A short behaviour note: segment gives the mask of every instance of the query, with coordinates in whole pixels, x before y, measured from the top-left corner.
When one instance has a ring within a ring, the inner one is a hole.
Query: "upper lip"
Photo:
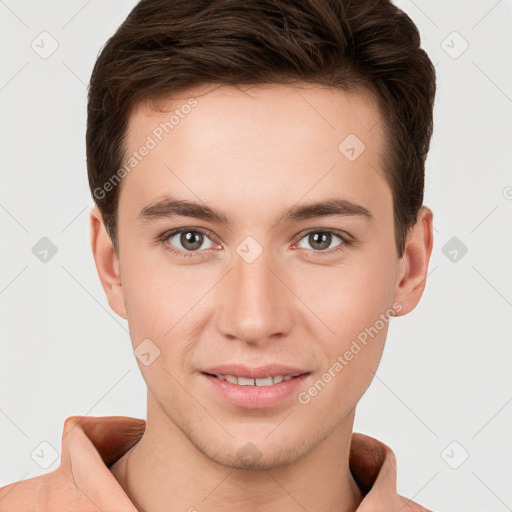
[[[207,368],[202,371],[205,373],[216,375],[230,375],[238,377],[253,378],[253,379],[266,378],[270,376],[297,376],[308,372],[300,368],[276,364],[269,364],[262,366],[252,367],[242,364],[225,364]]]

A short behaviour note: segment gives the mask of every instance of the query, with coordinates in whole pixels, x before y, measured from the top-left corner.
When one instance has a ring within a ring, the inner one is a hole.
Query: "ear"
[[[400,261],[400,268],[397,274],[397,280],[398,284],[395,291],[395,301],[401,304],[402,308],[395,316],[405,315],[414,309],[418,303],[424,291],[430,258],[432,252],[433,242],[433,213],[428,207],[422,206],[419,211],[416,224],[409,229],[403,255]]]
[[[91,245],[97,271],[103,288],[110,306],[118,315],[126,320],[127,316],[120,276],[120,268],[118,258],[114,250],[112,242],[106,231],[102,215],[98,207],[94,206],[90,213],[90,227]]]

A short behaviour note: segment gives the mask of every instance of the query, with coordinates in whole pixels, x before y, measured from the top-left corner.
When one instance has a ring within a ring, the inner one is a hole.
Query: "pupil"
[[[315,242],[317,244],[323,245],[324,246],[319,248],[325,248],[329,247],[330,243],[330,233],[314,233],[313,236],[314,243],[310,244],[314,247]]]
[[[187,233],[182,233],[181,240],[182,245],[186,248],[192,250],[200,248],[202,244],[202,234],[197,232],[185,232]]]

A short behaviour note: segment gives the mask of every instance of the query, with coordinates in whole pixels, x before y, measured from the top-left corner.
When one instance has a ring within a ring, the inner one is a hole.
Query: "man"
[[[389,1],[344,1],[214,0],[207,2],[141,0],[102,50],[93,71],[89,92],[87,142],[88,179],[96,205],[90,213],[92,250],[100,279],[111,308],[129,323],[131,341],[147,388],[147,421],[126,417],[71,417],[65,422],[60,467],[53,472],[0,488],[1,511],[28,510],[251,511],[426,511],[422,506],[396,494],[396,462],[392,450],[374,438],[352,432],[356,407],[378,368],[391,318],[414,310],[423,293],[432,246],[432,211],[423,205],[424,165],[432,131],[435,74],[412,21]]]

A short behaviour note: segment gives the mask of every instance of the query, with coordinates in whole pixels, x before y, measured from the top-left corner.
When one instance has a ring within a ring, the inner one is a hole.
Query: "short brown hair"
[[[353,91],[369,91],[376,100],[383,122],[385,138],[382,166],[393,195],[394,224],[397,253],[402,256],[408,229],[415,223],[423,200],[425,162],[433,129],[433,108],[436,86],[435,68],[424,50],[420,48],[420,36],[417,27],[406,14],[387,0],[140,0],[102,49],[94,66],[89,87],[86,147],[89,186],[103,217],[107,231],[118,253],[117,216],[120,186],[105,187],[122,165],[126,153],[125,138],[130,116],[136,106],[201,85],[250,85],[303,82]]]

